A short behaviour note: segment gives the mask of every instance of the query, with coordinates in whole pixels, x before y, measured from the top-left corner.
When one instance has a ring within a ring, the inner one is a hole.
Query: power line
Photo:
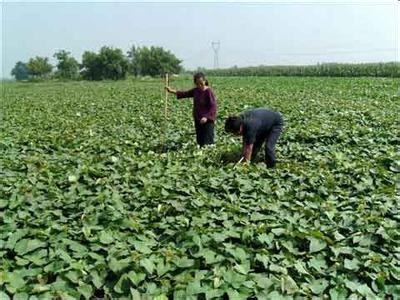
[[[219,66],[219,56],[218,58],[220,46],[220,41],[214,41],[211,43],[214,53],[214,69],[217,69]]]

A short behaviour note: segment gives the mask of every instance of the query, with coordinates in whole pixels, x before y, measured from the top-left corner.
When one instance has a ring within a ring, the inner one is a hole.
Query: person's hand
[[[200,124],[205,124],[207,122],[207,118],[206,117],[202,117],[200,121]]]
[[[168,86],[165,87],[165,88],[169,93],[173,93],[175,91],[173,89]]]

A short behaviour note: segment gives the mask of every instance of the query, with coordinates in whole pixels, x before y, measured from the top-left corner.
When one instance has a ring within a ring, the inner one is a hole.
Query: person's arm
[[[246,162],[250,162],[251,160],[251,158],[253,150],[253,145],[255,144],[249,144],[249,145],[245,143],[244,142],[243,149],[243,157],[244,157]]]
[[[189,90],[185,91],[179,91],[175,89],[171,88],[167,86],[165,88],[168,92],[176,95],[177,97],[177,99],[185,98],[189,98],[194,96],[194,89]]]
[[[207,113],[203,115],[203,118],[207,118],[205,119],[205,123],[208,120],[215,121],[217,110],[217,101],[215,95],[210,88],[209,90],[208,88],[208,101],[209,109]]]
[[[251,160],[252,155],[253,151],[253,146],[256,139],[256,134],[257,130],[256,125],[252,122],[253,123],[248,123],[243,125],[243,147],[242,151],[243,157],[244,157],[246,162],[250,162]]]
[[[194,97],[194,89],[190,89],[192,90],[182,91],[176,91],[177,100],[178,99],[185,98],[189,98]]]

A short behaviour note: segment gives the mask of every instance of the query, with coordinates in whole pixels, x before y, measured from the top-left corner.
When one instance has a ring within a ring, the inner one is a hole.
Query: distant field
[[[192,122],[190,100],[177,100],[170,96],[168,121],[164,119],[164,96],[162,80],[149,79],[114,82],[26,83],[5,83],[0,112],[0,299],[53,299],[138,297],[147,294],[160,299],[220,299],[227,296],[231,299],[290,299],[294,298],[337,299],[400,299],[400,204],[399,183],[400,161],[399,153],[400,137],[399,127],[400,93],[398,80],[377,78],[211,77],[210,81],[219,101],[216,147],[197,149]],[[255,107],[268,107],[283,113],[286,126],[277,147],[278,164],[275,170],[266,169],[262,162],[232,169],[242,141],[223,132],[224,117]],[[173,87],[188,88],[192,86],[191,77],[172,81]],[[166,144],[172,151],[164,153],[159,150]]]

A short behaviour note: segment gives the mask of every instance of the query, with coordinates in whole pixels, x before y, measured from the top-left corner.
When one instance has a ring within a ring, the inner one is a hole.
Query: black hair
[[[229,116],[225,121],[225,131],[231,133],[239,133],[241,124],[242,124],[242,119],[238,116]]]
[[[206,78],[204,73],[200,72],[199,72],[195,74],[194,73],[193,80],[196,85],[196,83],[197,79],[202,78],[205,80],[205,85],[208,86],[209,84],[208,80]]]

